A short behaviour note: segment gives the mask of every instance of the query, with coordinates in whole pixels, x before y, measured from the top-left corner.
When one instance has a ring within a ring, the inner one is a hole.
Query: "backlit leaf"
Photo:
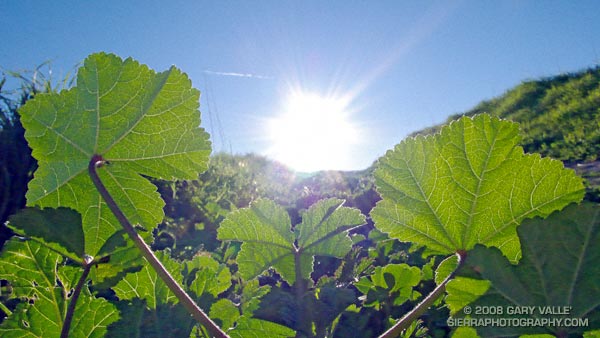
[[[26,300],[19,304],[13,313],[0,324],[0,337],[59,337],[70,298],[71,290],[83,271],[67,266],[62,266],[63,257],[39,243],[32,241],[23,241],[13,238],[4,247],[1,255],[0,278],[9,281],[12,288],[12,297]],[[70,331],[70,337],[103,337],[106,331],[107,326],[118,319],[119,315],[114,306],[102,298],[94,298],[84,286],[77,303]]]
[[[65,208],[52,209],[24,208],[14,215],[10,217],[8,225],[19,233],[23,234],[29,237],[44,241],[49,246],[66,256],[76,261],[81,262],[85,254],[84,249],[84,235],[81,222],[81,216],[73,210]]]
[[[228,241],[238,241],[243,242],[242,247],[237,259],[240,272],[245,279],[252,279],[271,267],[275,268],[285,280],[291,283],[295,282],[296,276],[296,266],[301,273],[301,277],[307,279],[312,271],[313,259],[315,255],[331,256],[341,258],[351,249],[352,241],[347,235],[347,230],[365,223],[365,217],[357,210],[341,206],[344,200],[334,199],[323,200],[318,202],[302,214],[302,223],[297,225],[293,233],[289,216],[284,208],[269,200],[261,199],[251,204],[249,208],[241,209],[231,213],[221,224],[218,233],[218,239]]]
[[[241,316],[239,308],[229,299],[221,299],[212,304],[209,315],[212,319],[220,321],[220,326],[226,330],[230,328],[233,328],[235,323]]]
[[[441,284],[443,281],[455,271],[458,264],[458,258],[455,254],[443,260],[439,265],[436,270],[435,275],[435,281],[437,285]]]
[[[130,58],[123,60],[114,55],[101,53],[90,55],[78,71],[76,87],[58,94],[39,94],[20,109],[21,120],[26,130],[25,136],[39,165],[27,193],[27,205],[45,207],[67,207],[77,210],[82,216],[85,239],[85,253],[95,257],[104,243],[120,228],[116,220],[96,190],[87,172],[88,164],[93,155],[99,155],[110,163],[99,169],[99,175],[109,191],[131,222],[150,229],[162,220],[164,203],[157,192],[156,187],[141,175],[170,179],[195,179],[199,171],[206,169],[210,147],[207,133],[199,127],[200,119],[198,108],[199,92],[191,87],[191,83],[187,76],[174,67],[158,74]]]
[[[519,144],[518,124],[484,115],[479,115],[472,118],[464,117],[443,128],[440,133],[433,136],[410,138],[403,141],[378,161],[375,172],[376,186],[383,199],[371,212],[377,228],[402,241],[413,242],[427,247],[428,252],[447,255],[460,250],[470,250],[477,244],[499,247],[505,256],[516,262],[521,254],[516,231],[517,225],[527,218],[538,216],[544,217],[583,197],[584,189],[581,179],[571,170],[564,169],[561,162],[541,157],[536,154],[524,154]]]
[[[247,317],[244,316],[238,321],[237,325],[234,329],[227,332],[228,335],[232,338],[286,338],[293,337],[296,332],[290,328],[271,322]]]
[[[220,264],[212,258],[207,256],[196,256],[190,261],[184,261],[185,269],[188,273],[187,279],[192,282],[189,286],[189,290],[194,292],[198,297],[206,293],[216,297],[221,293],[227,290],[231,285],[231,273],[225,265]]]
[[[162,280],[150,265],[146,264],[139,272],[129,274],[118,283],[113,289],[119,299],[128,299],[139,298],[145,300],[149,309],[156,309],[158,305],[165,304],[174,304],[178,303],[178,299]],[[172,260],[163,252],[156,252],[155,255],[160,259],[162,263],[172,276],[177,280],[181,280],[181,266],[176,262]]]
[[[302,222],[295,227],[299,247],[304,248],[306,252],[314,255],[331,256],[341,258],[351,249],[353,242],[347,235],[346,231],[366,222],[365,218],[358,209],[354,209],[345,207],[341,207],[344,201],[337,199],[328,199],[319,202],[312,206],[307,212],[302,215]]]
[[[447,295],[445,299],[447,305],[452,315],[456,314],[467,305],[478,299],[482,295],[486,293],[490,288],[490,282],[486,280],[475,279],[461,276],[458,276],[449,281],[446,287]]]
[[[139,250],[133,246],[132,241],[128,242],[124,231],[116,232],[104,243],[95,257],[88,256],[84,250],[86,242],[80,214],[71,209],[61,207],[56,209],[48,208],[43,209],[35,208],[24,208],[10,218],[9,226],[18,233],[41,242],[45,246],[54,250],[58,253],[82,265],[85,259],[91,258],[97,266],[91,270],[90,277],[94,282],[101,282],[108,277],[113,277],[124,270],[140,267],[143,263]]]
[[[410,299],[413,291],[413,287],[419,284],[422,278],[422,273],[419,268],[405,264],[389,264],[383,267],[376,267],[372,274],[364,277],[355,283],[356,288],[362,293],[367,296],[365,302],[365,306],[378,306],[381,301],[385,299],[392,298],[399,305]]]

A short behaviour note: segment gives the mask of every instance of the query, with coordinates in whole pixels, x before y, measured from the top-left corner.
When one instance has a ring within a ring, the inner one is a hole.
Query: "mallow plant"
[[[7,281],[8,304],[0,305],[7,317],[0,323],[2,337],[200,336],[221,337],[339,337],[344,315],[374,305],[372,296],[382,292],[396,304],[417,301],[415,308],[397,320],[392,317],[387,331],[373,333],[385,337],[417,335],[417,319],[431,306],[448,306],[451,316],[447,322],[457,336],[489,335],[518,336],[523,334],[590,335],[600,327],[600,237],[599,206],[588,203],[568,205],[583,199],[583,181],[558,161],[522,152],[517,124],[485,115],[462,118],[443,128],[437,135],[405,139],[377,162],[374,174],[377,189],[382,199],[369,214],[378,230],[393,238],[423,248],[423,256],[443,257],[435,272],[436,287],[430,294],[420,295],[414,289],[425,276],[419,268],[397,263],[376,267],[366,260],[353,266],[348,261],[363,236],[351,231],[365,224],[367,217],[338,199],[323,199],[301,213],[301,222],[293,225],[285,208],[267,199],[256,200],[248,207],[230,213],[218,228],[218,240],[242,247],[233,258],[235,269],[206,254],[184,261],[173,260],[168,253],[149,250],[153,228],[162,221],[164,203],[148,178],[190,180],[206,169],[211,149],[208,134],[200,127],[199,94],[186,75],[174,67],[159,74],[130,58],[125,60],[107,53],[90,54],[78,71],[76,86],[57,94],[39,94],[20,110],[25,136],[39,165],[27,193],[27,208],[10,218],[9,225],[17,233],[0,253],[0,278]],[[539,308],[518,318],[540,321],[540,325],[507,325],[500,327],[477,325],[478,315],[509,321],[516,317],[506,310],[528,306]],[[319,256],[343,260],[348,271],[314,281],[313,274]],[[267,274],[280,278],[277,287],[259,284],[258,278]],[[470,309],[495,309],[495,313],[471,313]],[[580,318],[580,325],[569,325],[572,318]]]

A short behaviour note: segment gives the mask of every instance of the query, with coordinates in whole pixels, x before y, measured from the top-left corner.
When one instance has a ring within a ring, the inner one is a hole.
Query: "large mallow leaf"
[[[378,192],[383,198],[371,213],[377,228],[395,238],[425,246],[433,254],[449,254],[462,250],[470,250],[477,244],[497,247],[513,261],[518,260],[521,254],[516,229],[523,219],[539,216],[544,217],[583,197],[584,187],[581,179],[571,170],[564,169],[561,162],[547,158],[542,158],[537,154],[525,154],[518,144],[520,140],[518,125],[512,122],[497,119],[484,114],[472,118],[464,117],[443,128],[438,135],[405,139],[378,161],[374,175]]]
[[[6,280],[10,283],[12,292],[8,297],[21,299],[13,313],[0,324],[0,337],[59,337],[71,297],[72,290],[83,272],[79,269],[63,264],[63,257],[49,248],[35,241],[22,241],[15,237],[5,244],[0,258],[2,262],[0,266],[0,279]],[[85,286],[77,301],[69,337],[103,337],[107,330],[107,326],[120,318],[115,306],[104,299],[93,297]]]
[[[318,202],[302,214],[302,222],[295,227],[293,232],[289,215],[284,208],[269,200],[261,199],[251,203],[250,207],[234,211],[222,222],[218,231],[218,239],[226,241],[238,241],[243,243],[237,260],[242,277],[246,279],[252,279],[271,267],[275,268],[287,282],[294,283],[296,280],[296,271],[300,272],[301,278],[308,279],[313,267],[313,260],[315,255],[336,257],[341,258],[352,248],[352,240],[348,237],[347,230],[365,223],[365,218],[359,210],[342,206],[344,200],[334,199],[327,199]]]
[[[210,150],[208,135],[200,126],[199,92],[191,87],[191,82],[186,75],[174,67],[158,74],[130,58],[123,60],[114,55],[101,53],[90,55],[78,71],[76,87],[58,94],[39,94],[20,109],[21,119],[26,131],[25,136],[39,165],[26,195],[28,205],[44,207],[70,207],[81,213],[86,241],[85,253],[95,256],[102,245],[120,226],[96,190],[87,172],[88,164],[95,154],[110,162],[99,170],[100,177],[125,214],[133,224],[137,223],[147,228],[153,227],[163,219],[163,203],[154,185],[140,175],[171,179],[195,179],[198,172],[206,169]]]
[[[464,265],[459,274],[488,281],[489,286],[486,293],[474,300],[460,292],[456,294],[449,287],[446,302],[460,314],[463,306],[469,304],[471,309],[501,309],[492,317],[504,319],[505,325],[475,325],[479,334],[485,336],[517,337],[523,334],[552,334],[558,337],[579,336],[585,331],[600,328],[600,206],[590,203],[579,205],[572,205],[560,212],[554,213],[544,220],[539,218],[524,221],[518,230],[523,252],[523,256],[518,265],[512,265],[497,249],[477,246],[469,253]],[[471,315],[474,320],[492,316],[488,314],[479,316],[474,311]],[[462,283],[459,279],[451,282]]]

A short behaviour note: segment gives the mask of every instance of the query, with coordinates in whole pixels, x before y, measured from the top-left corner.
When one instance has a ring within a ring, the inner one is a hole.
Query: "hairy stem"
[[[392,338],[399,337],[401,333],[405,330],[416,320],[432,306],[435,301],[445,292],[445,288],[448,282],[453,279],[455,274],[462,265],[466,256],[466,252],[460,251],[456,253],[458,260],[457,268],[450,274],[426,297],[411,311],[403,317],[393,326],[381,335],[378,338]]]
[[[69,334],[70,328],[74,314],[78,298],[84,286],[92,266],[93,260],[86,257],[83,262],[84,266],[84,270],[78,281],[78,282],[72,293],[67,310],[62,328],[60,338],[67,338]]]
[[[217,337],[224,338],[228,337],[226,333],[220,329],[218,325],[212,321],[182,288],[166,269],[154,254],[150,248],[145,242],[137,233],[132,225],[116,203],[100,179],[97,173],[97,168],[107,163],[98,155],[94,155],[91,160],[88,167],[89,174],[96,188],[108,206],[119,222],[141,252],[144,257],[171,291],[174,293],[181,303],[198,322],[205,326],[213,337]]]

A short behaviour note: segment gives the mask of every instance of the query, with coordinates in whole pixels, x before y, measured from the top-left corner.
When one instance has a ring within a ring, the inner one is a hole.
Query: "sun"
[[[353,167],[352,149],[359,137],[359,128],[351,122],[348,108],[349,100],[337,97],[328,97],[306,92],[296,92],[289,95],[279,116],[272,118],[268,121],[268,137],[271,147],[268,152],[270,156],[299,172],[312,172],[322,170],[346,170]]]

